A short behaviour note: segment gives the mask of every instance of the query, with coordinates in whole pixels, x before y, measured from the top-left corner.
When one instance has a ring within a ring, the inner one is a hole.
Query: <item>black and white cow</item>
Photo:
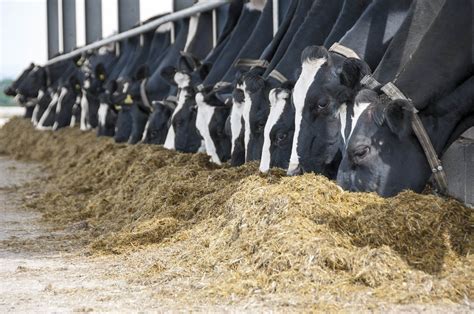
[[[396,1],[385,1],[375,0],[368,7],[356,23],[339,42],[344,46],[351,49],[354,58],[348,58],[346,54],[334,51],[329,51],[324,47],[309,47],[302,57],[301,73],[295,85],[293,93],[293,101],[295,108],[295,130],[294,134],[288,174],[293,175],[303,172],[317,172],[332,178],[336,176],[338,165],[340,161],[340,140],[338,110],[341,105],[355,101],[356,90],[360,89],[359,81],[366,75],[370,73],[370,68],[375,68],[382,58],[391,40],[400,28],[412,6],[412,0]]]
[[[24,118],[32,119],[31,118],[36,100],[32,101],[28,101],[25,97],[21,97],[21,96],[17,94],[17,88],[21,83],[34,68],[35,66],[32,62],[11,84],[4,89],[4,94],[8,96],[15,97],[15,101],[26,108]]]
[[[100,104],[99,96],[104,92],[104,85],[107,79],[108,74],[110,74],[113,67],[119,58],[116,54],[114,49],[104,49],[100,48],[98,53],[87,60],[81,69],[84,73],[84,81],[82,87],[82,94],[80,106],[80,130],[85,131],[97,128],[98,124],[98,112]]]
[[[392,81],[411,101],[388,101],[384,96],[380,99],[372,97],[359,102],[355,106],[360,113],[352,119],[348,131],[344,135],[346,144],[341,165],[338,174],[338,183],[345,188],[356,191],[375,191],[384,196],[394,195],[404,189],[421,190],[429,177],[429,167],[420,145],[414,137],[411,124],[414,108],[419,111],[419,115],[438,154],[443,150],[455,128],[467,116],[472,116],[472,89],[473,79],[469,79],[450,95],[439,100],[442,96],[447,94],[474,73],[474,67],[472,63],[472,36],[465,29],[472,27],[472,15],[466,8],[473,8],[474,4],[469,0],[464,0],[461,6],[450,1],[442,2],[439,11],[408,60],[397,72]],[[449,36],[455,32],[457,37]],[[405,156],[400,158],[402,151]],[[366,163],[370,161],[371,167]]]
[[[367,192],[374,191],[385,197],[393,196],[405,189],[410,189],[418,192],[422,191],[432,173],[424,152],[412,129],[413,107],[407,100],[397,100],[391,101],[386,98],[378,99],[371,99],[370,104],[361,114],[349,138],[337,176],[337,183],[346,190],[361,192]],[[428,108],[418,114],[438,155],[445,149],[451,134],[463,117],[474,114],[474,78],[472,77],[451,93],[433,104],[427,104]]]
[[[282,58],[273,69],[267,68],[266,73],[262,77],[258,78],[253,75],[247,76],[243,81],[244,86],[243,90],[245,98],[243,109],[244,131],[244,143],[245,147],[246,161],[257,160],[261,158],[264,139],[264,130],[270,110],[270,102],[269,95],[272,89],[276,88],[286,81],[292,81],[295,77],[296,68],[294,65],[294,61],[304,48],[311,43],[316,43],[323,44],[326,37],[332,29],[334,24],[337,19],[343,3],[342,1],[315,1],[301,26],[291,42],[286,52]],[[282,97],[285,93],[279,93]]]
[[[242,165],[245,161],[244,125],[243,117],[242,119],[245,98],[243,88],[243,81],[241,76],[235,84],[232,100],[232,107],[228,122],[228,128],[231,133],[231,166],[237,166]],[[284,35],[277,34],[275,42],[278,47],[272,47],[273,43],[264,51],[260,59],[265,60],[269,62],[267,69],[273,69],[285,54],[296,33],[305,19],[308,12],[313,4],[313,0],[299,0],[297,3],[286,31],[284,31]],[[266,69],[264,68],[258,71],[263,75]],[[283,39],[278,37],[283,35]],[[290,10],[289,15],[293,12]],[[275,49],[275,51],[268,51]]]

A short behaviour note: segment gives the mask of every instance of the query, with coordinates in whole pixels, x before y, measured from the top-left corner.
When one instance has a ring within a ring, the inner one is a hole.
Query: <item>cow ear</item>
[[[413,116],[413,112],[409,103],[405,100],[394,100],[387,105],[385,109],[385,120],[387,124],[391,131],[395,134],[401,139],[406,137],[410,135],[412,131],[412,127],[411,124]]]
[[[162,70],[160,74],[161,74],[161,76],[168,84],[176,86],[177,85],[175,81],[174,82],[174,77],[176,73],[177,72],[175,67],[171,66],[168,66],[163,69]]]
[[[369,66],[363,61],[358,59],[352,58],[348,58],[343,62],[342,69],[340,75],[340,82],[351,89],[353,89],[360,85],[360,80],[366,75],[371,73]]]
[[[140,66],[136,73],[135,77],[137,81],[140,81],[148,77],[149,77],[149,69],[148,65],[144,64],[145,65]]]

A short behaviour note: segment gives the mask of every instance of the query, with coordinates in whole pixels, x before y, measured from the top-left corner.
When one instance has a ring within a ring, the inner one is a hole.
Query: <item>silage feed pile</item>
[[[240,296],[281,296],[304,304],[317,302],[340,308],[346,301],[358,304],[463,302],[474,299],[474,212],[455,200],[404,192],[393,198],[383,199],[374,194],[345,192],[323,177],[311,174],[286,178],[280,170],[268,175],[259,175],[256,163],[237,168],[215,166],[202,154],[180,154],[155,146],[114,144],[111,139],[96,138],[94,133],[70,129],[53,132],[34,131],[27,120],[14,119],[0,130],[0,152],[18,158],[43,162],[52,176],[43,184],[45,191],[27,205],[41,211],[45,220],[61,228],[83,226],[79,234],[94,254],[125,254],[148,247],[154,248],[153,261],[135,275],[164,282],[173,276],[207,278],[192,292],[194,296],[222,298]]]

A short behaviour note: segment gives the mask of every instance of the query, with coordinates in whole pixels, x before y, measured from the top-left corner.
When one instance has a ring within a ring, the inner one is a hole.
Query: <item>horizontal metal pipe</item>
[[[198,3],[189,8],[177,12],[171,13],[151,22],[121,33],[103,39],[82,47],[49,60],[45,64],[45,66],[74,57],[90,50],[96,49],[108,44],[126,39],[157,28],[161,24],[174,21],[194,15],[203,12],[211,10],[230,2],[230,0],[209,0],[207,1]]]

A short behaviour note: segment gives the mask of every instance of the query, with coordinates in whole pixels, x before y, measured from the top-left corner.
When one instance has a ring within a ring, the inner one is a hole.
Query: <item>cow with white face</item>
[[[293,87],[293,83],[288,82],[279,87],[270,91],[269,99],[270,101],[270,111],[268,119],[265,125],[264,134],[264,140],[259,170],[265,174],[271,168],[275,167],[287,169],[291,153],[291,149],[294,130],[294,107],[291,101],[291,91]]]
[[[170,84],[177,86],[178,90],[177,97],[177,105],[170,119],[170,123],[166,139],[164,145],[165,148],[184,152],[197,152],[203,146],[202,139],[196,127],[197,108],[195,98],[196,94],[196,90],[193,86],[193,78],[200,79],[199,75],[206,75],[207,72],[194,59],[191,66],[190,61],[187,57],[180,58],[180,71],[173,67],[166,67],[161,73],[163,78]]]
[[[243,112],[245,96],[243,90],[244,86],[242,81],[238,80],[236,87],[233,91],[232,96],[232,106],[230,114],[227,123],[227,132],[231,134],[231,157],[230,162],[232,166],[239,166],[245,163],[244,125],[243,116]]]
[[[295,108],[295,128],[288,174],[295,175],[303,172],[315,172],[320,173],[331,178],[335,177],[340,160],[341,138],[341,128],[344,129],[345,121],[340,121],[339,111],[348,112],[351,116],[355,114],[352,106],[356,93],[361,88],[359,82],[363,76],[370,73],[369,67],[361,60],[350,58],[346,58],[338,54],[328,52],[323,46],[310,46],[303,51],[301,60],[302,64],[301,74],[295,85],[293,100]]]
[[[226,122],[229,116],[231,108],[228,104],[230,102],[224,103],[218,97],[215,90],[211,87],[208,87],[201,90],[197,93],[195,98],[197,106],[197,113],[196,126],[200,134],[204,141],[206,152],[211,158],[211,161],[219,165],[223,162],[227,161],[230,157],[231,149],[231,141],[230,134],[226,130]]]
[[[359,192],[376,192],[385,197],[393,196],[407,188],[419,192],[423,190],[432,172],[422,147],[413,130],[414,107],[408,100],[390,100],[387,96],[371,101],[370,105],[361,112],[360,117],[351,131],[337,176],[337,181],[340,186],[347,190]],[[461,134],[473,124],[463,124],[463,118],[470,117],[474,114],[474,78],[470,77],[453,92],[434,103],[430,103],[425,110],[420,111],[418,115],[429,137],[438,156],[446,149],[454,133]]]

